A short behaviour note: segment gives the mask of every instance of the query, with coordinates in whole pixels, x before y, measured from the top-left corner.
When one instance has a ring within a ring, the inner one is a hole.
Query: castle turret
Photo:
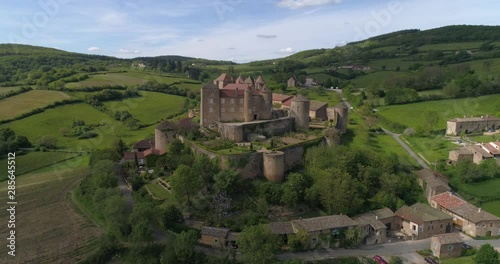
[[[340,104],[334,107],[336,115],[336,123],[335,128],[339,130],[341,134],[345,134],[347,132],[348,112],[348,108],[344,103],[340,103]]]
[[[262,109],[260,119],[265,119],[263,120],[272,119],[272,93],[265,83],[263,85],[260,91],[263,97],[263,101],[264,105],[262,105]]]
[[[220,94],[218,86],[217,87],[214,81],[214,84],[210,83],[207,84],[202,87],[200,95],[201,97],[200,120],[200,126],[206,127],[213,123],[220,121]]]
[[[280,151],[267,151],[263,153],[263,174],[269,181],[274,182],[282,182],[284,178],[285,172],[285,156],[284,152]]]
[[[243,84],[244,82],[244,80],[240,74],[239,76],[235,81],[236,84]]]
[[[155,149],[159,150],[161,154],[167,151],[167,144],[171,142],[175,137],[176,128],[174,124],[168,121],[162,121],[155,129]]]
[[[261,75],[259,75],[255,82],[255,85],[256,89],[260,90],[261,89],[262,89],[265,84],[266,84]]]
[[[295,119],[295,125],[296,129],[304,130],[308,130],[309,126],[309,116],[310,102],[308,99],[301,95],[297,95],[292,99],[290,109],[290,116],[294,117]]]
[[[215,79],[213,83],[220,89],[222,89],[228,84],[233,82],[233,79],[229,74],[223,73],[216,79]]]
[[[254,114],[252,110],[252,99],[253,93],[249,85],[248,87],[244,92],[244,120],[245,122],[249,122],[255,119],[254,116]]]

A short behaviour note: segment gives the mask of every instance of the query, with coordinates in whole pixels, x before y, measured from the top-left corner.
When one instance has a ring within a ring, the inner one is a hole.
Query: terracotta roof
[[[278,235],[289,234],[293,234],[294,232],[293,227],[291,222],[272,222],[268,224],[271,231],[271,233]]]
[[[230,83],[232,84],[228,84],[222,89],[229,90],[236,90],[236,89],[244,91],[245,90],[251,89],[251,88],[248,84],[242,83]]]
[[[158,126],[157,124],[156,129],[164,131],[165,130],[175,130],[176,128],[175,126],[172,122],[168,121],[162,121]]]
[[[405,220],[408,220],[415,223],[420,224],[430,221],[437,221],[447,219],[452,219],[451,216],[431,207],[431,206],[420,203],[417,203],[411,206],[404,206],[395,212],[395,215]]]
[[[234,97],[244,97],[244,90],[236,90],[220,89],[219,92],[221,98]]]
[[[153,148],[151,149],[145,150],[143,153],[144,157],[149,157],[147,156],[154,155],[159,156],[165,154],[166,152],[167,151],[163,151]]]
[[[321,107],[328,106],[328,103],[319,101],[310,101],[310,110],[313,111],[320,109]]]
[[[294,97],[291,97],[282,102],[282,105],[287,106],[291,106],[291,103]]]
[[[457,118],[449,120],[448,122],[472,122],[489,121],[500,121],[500,118],[497,118],[493,116],[485,116],[481,117],[477,117],[461,118]]]
[[[144,159],[145,157],[144,152],[135,152],[138,159]]]
[[[125,152],[124,155],[124,159],[127,160],[135,160],[135,152]]]
[[[292,95],[288,95],[273,93],[272,96],[272,101],[278,101],[283,102],[287,100],[292,98],[293,97]]]
[[[495,148],[491,143],[486,143],[482,144],[484,150],[485,148],[490,154],[495,155],[500,155],[500,150]]]
[[[385,219],[389,218],[394,217],[395,214],[394,213],[391,209],[387,208],[383,208],[381,209],[370,211],[370,212],[375,215],[378,216],[379,219]]]
[[[441,207],[474,223],[478,223],[482,221],[500,221],[500,218],[486,211],[482,210],[460,198],[450,192],[446,192],[438,195],[432,196],[431,200],[437,203]]]
[[[202,227],[201,231],[201,235],[205,235],[214,237],[223,238],[225,239],[228,235],[230,231],[229,229],[225,228],[207,227]]]
[[[459,243],[463,243],[463,241],[459,234],[460,233],[448,233],[444,234],[440,234],[435,236],[441,245],[454,244]]]
[[[214,80],[217,81],[231,81],[234,79],[231,76],[225,73],[222,73],[219,77]]]
[[[153,147],[153,142],[149,140],[141,140],[139,141],[134,144],[134,148],[139,149],[148,149]]]
[[[423,168],[425,169],[420,170],[417,172],[417,176],[425,181],[427,185],[428,186],[432,188],[436,188],[439,186],[443,186],[445,189],[450,190],[450,188],[448,185],[448,178],[445,176],[428,168]]]
[[[375,230],[383,229],[387,228],[386,225],[379,220],[376,215],[370,212],[369,212],[354,216],[352,219],[358,223],[360,225],[369,225]]]
[[[357,226],[357,222],[345,215],[331,215],[327,216],[296,220],[292,221],[293,225],[303,229],[308,232],[333,229],[338,228],[353,226]]]

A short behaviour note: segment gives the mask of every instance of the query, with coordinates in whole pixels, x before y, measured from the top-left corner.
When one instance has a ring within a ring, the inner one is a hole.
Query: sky
[[[0,43],[17,43],[48,47],[74,52],[129,58],[147,56],[178,55],[210,59],[244,62],[283,57],[305,49],[331,48],[378,35],[405,29],[427,29],[450,25],[500,25],[500,0],[456,0],[452,1],[438,0],[240,0],[46,0],[28,0],[24,1],[1,1],[0,6]]]

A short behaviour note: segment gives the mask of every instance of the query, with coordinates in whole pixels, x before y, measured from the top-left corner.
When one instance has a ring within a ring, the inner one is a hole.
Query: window
[[[226,112],[226,108],[225,107],[221,107],[221,112],[224,113]]]
[[[213,113],[213,107],[209,107],[209,113]]]
[[[214,242],[217,243],[218,243],[218,239],[214,239]]]
[[[490,223],[489,227],[491,227],[489,228],[493,227],[493,223]]]
[[[416,231],[417,227],[416,225],[412,225],[412,229]]]
[[[214,103],[214,99],[213,98],[209,98],[209,103],[212,104]]]
[[[447,248],[448,251],[452,251],[454,248],[454,246],[452,245],[448,245]]]
[[[313,238],[312,241],[312,243],[317,243],[317,238]]]
[[[230,101],[232,105],[233,104],[235,103],[235,99],[233,98],[232,97]]]
[[[442,225],[441,223],[440,228],[443,228],[443,224]]]
[[[225,98],[221,98],[221,103],[224,104],[225,102]]]
[[[234,112],[235,110],[234,106],[233,108],[232,106],[230,109],[230,112]]]
[[[244,112],[244,111],[243,107],[240,107],[239,110],[239,112]]]
[[[241,97],[239,100],[240,105],[241,104],[243,104],[243,99]]]

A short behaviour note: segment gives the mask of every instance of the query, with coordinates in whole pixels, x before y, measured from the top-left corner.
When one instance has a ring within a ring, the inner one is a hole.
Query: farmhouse
[[[305,80],[304,86],[309,87],[316,85],[316,83],[313,78],[314,77],[308,76],[307,76]]]
[[[475,206],[460,198],[450,192],[446,192],[432,197],[431,202],[431,206],[438,209],[447,214],[453,217],[453,223],[465,233],[473,237],[495,236],[500,235],[500,218]]]
[[[460,257],[463,245],[463,241],[459,234],[460,233],[449,233],[445,234],[440,234],[432,237],[431,242],[431,248],[433,255],[441,259],[446,258],[451,258]]]
[[[451,232],[453,218],[450,216],[428,205],[418,203],[411,206],[404,206],[395,212],[397,219],[397,227],[400,228],[401,232],[415,239],[422,239],[430,237],[434,235],[447,233]]]
[[[424,191],[428,202],[430,203],[431,199],[433,196],[441,193],[450,191],[452,189],[448,185],[448,178],[440,173],[433,171],[430,169],[426,168],[417,172],[418,180],[420,186]]]
[[[484,143],[468,146],[462,148],[457,150],[453,150],[449,152],[449,159],[452,163],[456,163],[463,160],[468,160],[477,164],[479,164],[484,160],[493,158],[500,159],[500,151],[499,147],[500,143],[496,142],[491,142],[489,143]]]
[[[272,101],[273,105],[275,104],[279,104],[281,108],[285,102],[289,101],[291,102],[292,97],[293,99],[293,95],[288,95],[273,93],[272,96]]]
[[[297,80],[295,76],[290,77],[287,81],[287,87],[296,87],[298,83],[297,84]]]
[[[328,103],[319,101],[311,101],[310,106],[309,113],[309,117],[312,119],[318,119],[323,121],[328,119],[327,112]]]
[[[454,136],[460,135],[463,131],[465,134],[474,133],[489,131],[494,131],[500,128],[500,118],[495,117],[486,115],[486,116],[465,118],[458,118],[447,121],[447,127],[446,134],[449,135],[456,135]]]
[[[345,215],[329,215],[331,216],[326,216],[304,219],[294,220],[286,222],[272,222],[268,224],[272,234],[280,235],[284,237],[286,241],[288,235],[295,234],[301,230],[307,232],[310,238],[310,247],[313,248],[320,242],[320,236],[325,235],[334,238],[338,238],[341,232],[344,230],[356,227],[358,223]]]
[[[198,243],[208,246],[221,249],[226,248],[233,248],[237,247],[237,233],[230,232],[230,230],[226,228],[206,227],[202,227],[201,232],[201,237]]]
[[[362,243],[366,245],[382,244],[386,242],[386,236],[388,231],[392,228],[394,221],[394,213],[388,208],[385,208],[373,211],[372,211],[358,215],[353,218],[358,224],[362,232]]]

